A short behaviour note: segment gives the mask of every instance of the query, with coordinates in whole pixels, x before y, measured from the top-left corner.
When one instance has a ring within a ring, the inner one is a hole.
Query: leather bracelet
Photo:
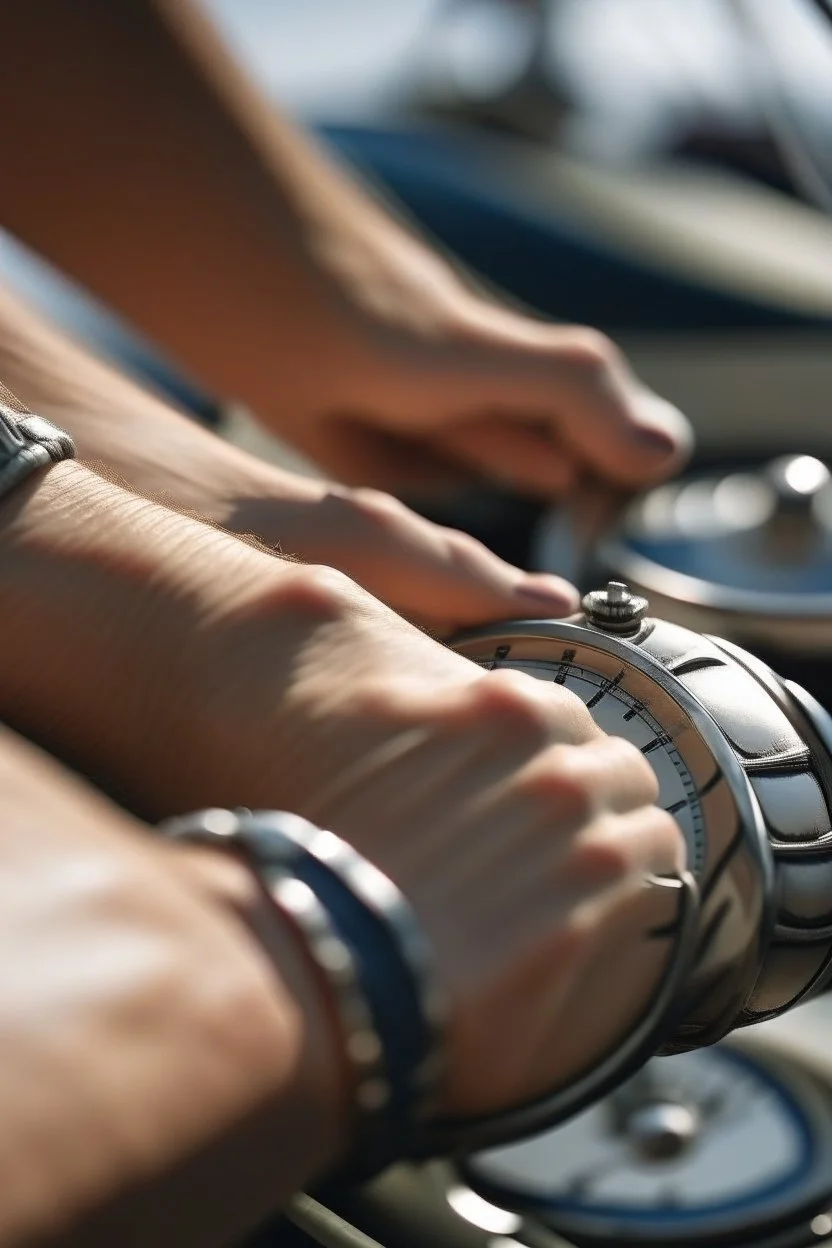
[[[424,1123],[435,1109],[441,1071],[442,1010],[434,986],[429,948],[409,905],[389,879],[338,838],[287,812],[203,811],[164,823],[160,829],[166,836],[243,851],[277,907],[295,925],[319,971],[328,975],[327,957],[338,950],[335,960],[340,966],[350,959],[349,992],[344,982],[328,984],[338,1003],[346,1050],[355,1070],[355,1109],[360,1128],[357,1151],[351,1161],[349,1178],[366,1178],[418,1149]],[[360,1059],[377,1050],[381,1067],[365,1068]]]
[[[0,497],[10,492],[15,486],[41,468],[65,459],[75,458],[76,453],[75,444],[71,437],[46,418],[26,412],[17,412],[7,404],[0,402]]]
[[[402,1095],[410,1104],[415,1121],[426,1121],[438,1109],[443,1074],[442,1047],[446,1010],[435,975],[433,952],[408,901],[392,881],[344,840],[295,816],[286,829],[297,847],[291,858],[292,871],[309,882],[323,900],[324,889],[332,914],[339,912],[339,892],[327,886],[326,876],[341,885],[340,895],[355,898],[375,922],[379,939],[375,951],[382,941],[390,947],[391,979],[405,977],[410,980],[409,991],[398,994],[403,1023],[410,1026],[413,1034],[402,1041],[410,1044],[410,1058],[405,1056]],[[239,810],[239,816],[250,821],[252,830],[267,825],[276,817],[273,812]],[[362,957],[372,957],[374,951],[362,940]],[[396,986],[391,981],[387,994]]]

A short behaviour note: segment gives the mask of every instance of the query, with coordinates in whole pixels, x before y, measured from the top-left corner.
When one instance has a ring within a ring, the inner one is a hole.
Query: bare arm
[[[264,421],[341,479],[363,485],[422,486],[438,479],[485,476],[545,497],[565,491],[586,467],[619,486],[636,486],[671,472],[685,452],[689,434],[679,413],[640,385],[610,341],[582,327],[542,324],[474,291],[447,261],[271,107],[239,68],[194,0],[32,1],[1,5],[0,149],[3,153],[0,220],[131,318],[216,393],[243,399]]]
[[[4,729],[0,734],[0,877],[2,881],[0,1121],[0,1245],[58,1244],[94,1248],[130,1243],[173,1248],[221,1246],[239,1237],[335,1160],[346,1139],[340,1059],[324,1009],[301,956],[242,865],[206,852],[171,850],[52,762]]]
[[[295,329],[313,318],[324,335],[336,312],[331,289],[319,284],[305,253],[293,190],[305,197],[314,187],[331,198],[334,187],[305,147],[300,161],[289,125],[276,116],[236,66],[192,0],[85,0],[68,6],[59,0],[33,0],[32,5],[0,5],[0,43],[10,51],[0,89],[0,136],[5,166],[0,211],[9,227],[132,318],[218,392],[239,397],[268,414],[278,395],[291,402],[310,362],[292,350]],[[345,187],[335,180],[340,205]]]
[[[603,736],[577,696],[519,673],[487,673],[410,626],[334,571],[279,561],[219,531],[125,493],[75,463],[62,463],[17,488],[0,503],[0,716],[81,770],[135,811],[152,818],[212,805],[291,810],[345,837],[400,885],[426,926],[450,1003],[446,1104],[451,1111],[479,1113],[526,1098],[583,1068],[591,1052],[606,1052],[643,1009],[660,972],[655,945],[641,934],[669,922],[667,890],[644,889],[644,874],[673,870],[685,851],[675,820],[654,807],[657,781],[636,747]],[[562,1010],[568,1010],[575,1027],[561,1028]]]
[[[366,493],[281,470],[233,447],[87,351],[0,284],[0,376],[28,407],[54,420],[74,436],[80,458],[97,465],[141,495],[191,513],[238,533],[252,532],[267,544],[295,557],[339,567],[393,607],[433,627],[442,630],[514,614],[562,615],[574,607],[574,592],[556,577],[520,573],[465,535],[429,523],[386,495]]]

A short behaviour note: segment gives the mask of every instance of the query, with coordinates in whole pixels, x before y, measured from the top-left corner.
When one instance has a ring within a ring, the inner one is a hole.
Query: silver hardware
[[[626,635],[637,632],[646,613],[649,605],[646,599],[632,593],[627,585],[622,582],[610,581],[604,590],[591,591],[584,598],[582,604],[588,623],[605,631]]]

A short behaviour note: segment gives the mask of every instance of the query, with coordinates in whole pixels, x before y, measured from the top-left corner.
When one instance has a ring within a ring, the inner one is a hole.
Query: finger
[[[566,1081],[591,1068],[624,1040],[644,1016],[645,1008],[669,970],[674,947],[673,933],[679,910],[680,890],[645,886],[636,883],[582,906],[572,919],[575,932],[569,946],[572,973],[567,980],[567,992],[555,990],[538,994],[536,1017],[530,1021],[525,1076],[531,1090],[543,1091],[554,1082]],[[551,976],[550,964],[540,957],[529,969],[530,979]],[[564,1016],[569,1019],[569,1028],[563,1028]]]
[[[561,617],[578,609],[578,592],[559,576],[524,572],[501,560],[471,536],[431,523],[387,495],[364,490],[352,492],[332,492],[321,508],[320,523],[324,533],[338,534],[339,567],[376,595],[405,614],[448,632],[463,625],[519,617]]]
[[[408,718],[393,759],[390,741],[360,758],[360,763],[316,796],[326,809],[315,808],[315,818],[331,818],[334,806],[342,828],[355,816],[363,819],[368,784],[372,783],[374,807],[387,817],[378,819],[382,826],[396,826],[408,842],[407,828],[414,834],[414,847],[431,855],[433,841],[440,842],[466,821],[480,821],[499,801],[504,803],[503,788],[523,766],[554,742],[578,744],[603,737],[580,700],[567,691],[516,672],[499,671],[461,686],[439,690],[434,686],[422,698],[416,689],[408,689]]]
[[[506,420],[539,418],[547,422],[583,464],[618,484],[634,487],[668,476],[682,464],[691,450],[691,431],[681,412],[640,384],[613,343],[603,335],[582,327],[547,325],[479,300],[471,300],[457,322],[456,340],[459,350],[446,356],[445,375],[425,378],[442,396],[442,412],[452,407],[472,413],[499,408]]]
[[[563,495],[574,482],[576,471],[574,453],[555,440],[551,427],[538,427],[497,416],[488,416],[454,423],[442,430],[435,442],[449,456],[477,472],[486,479],[546,498]]]
[[[478,850],[478,871],[491,871],[501,882],[504,904],[511,906],[535,892],[535,876],[555,911],[632,877],[672,869],[680,837],[675,823],[652,807],[659,787],[650,768],[638,751],[621,739],[602,736],[582,746],[551,745],[511,773],[490,776],[481,793],[467,803],[471,818],[489,822],[490,835]],[[613,821],[636,812],[632,820]]]
[[[586,846],[591,853],[596,849],[620,856],[622,882],[628,878],[641,880],[656,876],[676,876],[685,869],[687,854],[684,836],[677,822],[664,811],[650,803],[642,807],[602,817],[586,833]]]
[[[586,796],[585,820],[603,813],[622,814],[652,806],[658,798],[659,786],[653,769],[638,749],[621,737],[600,735],[577,746],[557,744],[540,753],[516,779],[516,786],[522,792],[545,802],[550,794],[551,777],[556,776],[558,785],[566,785],[578,793]]]

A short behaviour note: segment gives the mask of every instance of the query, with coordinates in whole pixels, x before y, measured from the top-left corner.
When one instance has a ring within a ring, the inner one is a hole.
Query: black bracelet
[[[366,1177],[418,1149],[423,1126],[436,1109],[441,1083],[443,1012],[434,984],[430,950],[409,904],[391,881],[343,841],[297,817],[282,812],[205,811],[166,823],[161,829],[168,836],[242,849],[280,909],[286,912],[286,880],[308,891],[325,913],[336,938],[351,954],[360,991],[381,1049],[389,1095],[356,1107],[364,1126],[358,1157],[350,1175]],[[275,888],[275,871],[282,883]],[[348,1035],[347,1048],[356,1040]]]

